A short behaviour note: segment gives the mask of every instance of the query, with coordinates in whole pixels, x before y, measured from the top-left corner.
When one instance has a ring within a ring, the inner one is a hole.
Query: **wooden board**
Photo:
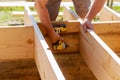
[[[0,40],[0,60],[11,59],[22,59],[33,58],[33,47],[34,43],[32,42],[34,42],[33,35],[33,28],[29,26],[29,27],[18,26],[14,27],[10,26],[12,27],[0,27],[0,37],[1,35]]]
[[[68,45],[72,45],[62,50],[59,51],[55,50],[57,51],[52,50],[52,44],[49,39],[50,38],[45,37],[46,40],[48,45],[49,45],[50,50],[51,48],[52,53],[69,53],[78,52],[79,50],[79,42],[78,38],[79,40],[79,35],[78,34],[80,33],[73,33],[69,34],[66,34],[65,36],[65,34],[61,36],[64,38],[64,42]]]
[[[120,58],[105,44],[94,31],[88,30],[87,29],[87,33],[83,32],[82,27],[81,25],[80,30],[80,54],[82,54],[82,56],[87,64],[98,80],[113,80],[117,79],[119,80],[120,78],[120,72],[119,74],[120,68]],[[76,16],[78,15],[73,14],[74,17],[81,23],[82,23],[82,20],[78,17]],[[70,14],[75,12],[72,12],[68,9],[66,10],[70,11]]]
[[[26,25],[33,25],[34,29],[34,37],[35,41],[34,50],[34,59],[37,66],[37,68],[42,80],[65,80],[65,79],[56,61],[53,56],[52,52],[49,50],[48,51],[48,46],[38,26],[35,20],[34,21],[34,17],[31,15],[30,10],[28,6],[25,6],[26,18],[28,22],[26,22]]]
[[[72,20],[76,20],[76,17],[73,15],[74,13],[69,6],[65,5],[63,6],[64,10],[63,17],[63,21]]]
[[[104,6],[102,10],[101,10],[99,15],[100,21],[119,21],[120,19],[120,15],[118,13],[106,6]],[[106,14],[108,15],[105,15]]]
[[[78,22],[74,21],[70,20],[72,21],[57,21],[59,22],[55,21],[50,23],[57,24],[65,24],[66,26],[66,30],[67,31],[63,32],[63,34],[66,33],[64,34],[69,33],[74,33],[79,32],[79,29],[78,28],[80,24]],[[43,25],[41,24],[43,23],[37,23],[39,27],[42,32],[43,35],[45,36],[47,33]]]
[[[75,53],[69,53],[65,54],[67,53],[62,54],[60,53],[61,54],[57,53],[59,54],[54,54],[55,59],[56,59],[58,64],[60,67],[60,68],[62,71],[66,79],[67,80],[96,80],[95,76],[93,75],[88,67],[79,53],[79,52]]]
[[[108,22],[103,22],[99,23],[101,22],[95,23],[94,22],[95,33],[109,46],[114,52],[119,53],[120,51],[120,47],[119,43],[120,39],[120,26],[119,28],[120,24],[120,21],[106,21]]]
[[[120,57],[120,53],[116,53],[119,57]]]
[[[101,11],[99,15],[100,19],[101,20],[97,22],[93,22],[94,27],[95,31],[100,38],[111,48],[114,52],[119,53],[120,49],[120,45],[118,44],[119,42],[119,30],[120,20],[119,22],[120,17],[117,13],[106,6],[101,10]],[[66,15],[66,11],[69,16],[69,14],[73,17],[77,19],[75,20],[79,19],[79,15],[78,17],[77,14],[70,9],[69,6],[64,6],[65,10],[66,10],[65,13]],[[107,13],[107,14],[105,17],[104,14]],[[67,18],[65,17],[64,17],[65,19]],[[107,20],[104,20],[105,19]]]
[[[39,73],[41,77],[41,79],[46,80],[59,80],[63,79],[64,80],[64,77],[60,74],[62,74],[58,67],[58,66],[50,50],[47,50],[48,47],[47,46],[45,42],[45,39],[44,41],[40,41],[39,37],[38,39],[38,34],[37,36],[35,32],[35,46],[34,59],[36,63]]]
[[[118,56],[102,41],[93,31],[88,31],[88,33],[86,33],[82,32],[80,35],[80,52],[82,55],[84,59],[89,66],[92,71],[98,80],[109,80],[120,79],[120,73],[118,71],[120,70],[119,63],[120,65],[120,60]]]
[[[79,28],[78,30],[80,24],[78,22],[70,21],[69,22],[65,21],[66,22],[63,21],[59,22],[51,22],[54,24],[65,24],[66,26],[66,31],[62,32],[61,31],[61,35],[64,39],[64,42],[69,45],[74,45],[70,47],[68,47],[65,49],[61,51],[53,51],[52,48],[52,43],[50,41],[48,35],[47,37],[47,33],[46,30],[45,30],[43,25],[40,23],[38,23],[38,25],[40,29],[41,30],[43,35],[44,35],[45,39],[46,40],[48,45],[49,45],[50,48],[53,53],[69,53],[76,52],[80,49],[78,48],[79,44],[79,40],[78,42],[79,36],[78,37],[79,32]]]
[[[0,80],[28,80],[26,79],[31,80],[40,80],[40,77],[37,69],[33,59],[24,59],[26,60],[21,60],[7,61],[0,61]]]
[[[119,80],[120,78],[120,72],[119,74],[120,68],[120,60],[118,56],[104,43],[94,31],[88,30],[87,29],[87,33],[83,32],[81,25],[80,24],[78,29],[79,31],[80,29],[79,38],[79,43],[80,43],[79,47],[79,51],[82,56],[89,67],[90,69],[98,80]],[[68,78],[69,80],[69,76],[74,80],[74,79],[73,77],[69,75],[69,73],[70,72],[66,73],[66,69],[65,68],[65,73],[63,69],[63,74],[68,76],[64,78],[61,71],[60,70],[56,61],[58,58],[55,60],[53,55],[51,51],[47,49],[48,47],[48,46],[43,36],[42,35],[41,31],[39,31],[39,29],[37,25],[29,13],[30,20],[33,21],[30,23],[33,23],[35,32],[35,53],[34,58],[36,62],[38,70],[40,74],[42,79],[47,80],[65,80],[63,79]],[[78,18],[74,17],[77,19],[78,19],[79,25],[81,22],[82,20]],[[76,78],[78,79],[79,76],[77,76]],[[69,68],[69,67],[67,68],[68,70]],[[79,72],[74,72],[77,73]],[[70,74],[73,75],[75,74]],[[58,55],[57,53],[56,55]],[[62,60],[64,60],[63,58]],[[49,74],[50,73],[52,74]]]

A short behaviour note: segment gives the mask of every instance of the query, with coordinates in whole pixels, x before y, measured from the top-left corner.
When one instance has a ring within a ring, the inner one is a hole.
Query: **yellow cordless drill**
[[[60,24],[54,23],[52,24],[55,31],[56,32],[59,34],[62,32],[66,31],[66,24],[61,23],[63,24],[58,23]],[[55,50],[62,50],[66,48],[67,46],[64,42],[59,40],[60,41],[58,41],[52,45],[54,51]]]
[[[56,32],[60,34],[62,32],[66,31],[66,24],[52,24],[55,31]]]
[[[61,41],[57,41],[57,42],[53,44],[53,50],[62,50],[68,47],[68,46],[65,42]]]

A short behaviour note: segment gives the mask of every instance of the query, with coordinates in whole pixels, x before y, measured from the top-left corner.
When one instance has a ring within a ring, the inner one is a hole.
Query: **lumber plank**
[[[119,19],[119,15],[118,15],[112,10],[105,6],[101,12],[100,13],[100,17],[102,17],[105,18],[106,19],[105,16],[104,17],[103,16],[106,12],[107,10],[108,15],[106,15],[106,16],[110,17],[113,16],[114,21],[110,19],[105,20],[102,20],[98,22],[92,22],[94,26],[94,30],[101,39],[106,43],[107,43],[107,44],[113,51],[118,53],[119,51],[120,53],[120,45],[118,44],[120,39],[119,40],[119,35],[120,29],[119,31],[120,21],[118,21]],[[78,17],[77,14],[70,9],[69,6],[64,6],[64,7],[68,12],[68,14],[72,14],[72,16],[73,16],[77,19],[75,20],[79,19],[79,15]],[[110,20],[112,21],[109,21]]]
[[[119,21],[120,19],[120,15],[118,13],[106,6],[105,5],[99,13],[98,18],[99,16],[99,21]],[[64,10],[63,19],[64,21],[69,20],[74,20],[78,19],[78,15],[72,10],[71,9],[69,5],[62,5],[64,6]],[[106,14],[108,15],[105,15]]]
[[[31,22],[30,17],[28,16],[32,15],[30,11],[29,12],[26,10],[24,10],[24,25],[29,26],[33,25]],[[30,13],[29,15],[27,14]]]
[[[64,2],[73,2],[70,0],[61,0]]]
[[[34,59],[36,63],[37,67],[41,77],[41,79],[46,80],[64,80],[64,77],[60,75],[63,73],[61,73],[55,60],[54,59],[54,58],[50,50],[46,50],[44,49],[48,47],[44,46],[47,44],[44,44],[44,42],[43,40],[41,44],[40,39],[39,40],[37,35],[35,35],[35,48]],[[43,47],[42,45],[44,45]]]
[[[94,25],[94,29],[96,30],[94,30],[97,35],[111,48],[114,52],[119,53],[120,51],[120,47],[119,43],[120,39],[120,26],[119,28],[120,24],[120,21],[106,21],[108,22],[103,22],[93,23]]]
[[[0,60],[13,59],[22,59],[33,58],[33,47],[34,43],[32,42],[34,42],[33,37],[33,28],[29,26],[30,27],[21,27],[23,26],[12,27],[8,26],[10,27],[0,27],[0,37],[1,35],[0,40]]]
[[[69,53],[78,52],[79,50],[79,33],[69,33],[71,34],[61,35],[64,39],[64,41],[67,45],[71,45],[71,46],[59,51],[56,51],[52,50],[52,45],[48,37],[45,37],[45,39],[50,48],[53,54],[54,53],[66,53],[64,54]]]
[[[118,13],[106,6],[105,5],[101,11],[100,12],[100,16],[99,14],[100,21],[116,21],[120,20],[120,15]]]
[[[115,2],[120,2],[119,0],[115,0]]]
[[[120,73],[117,71],[120,71],[120,59],[106,44],[99,38],[95,32],[88,29],[86,34],[82,29],[82,25],[80,28],[80,53],[91,70],[98,80],[112,80],[117,79],[119,80],[120,78]],[[78,15],[73,14],[80,23],[82,23],[82,20],[78,17],[76,16]],[[68,11],[70,11],[69,8]],[[74,13],[73,11],[72,13]]]
[[[120,60],[118,56],[102,41],[93,31],[88,31],[87,33],[81,32],[80,35],[80,52],[82,55],[84,59],[89,66],[92,71],[98,80],[109,80],[120,79],[120,73],[118,72],[120,69]]]
[[[38,26],[37,27],[37,23],[35,21],[33,16],[29,13],[30,11],[29,7],[27,6],[25,6],[25,10],[26,10],[29,21],[31,21],[32,24],[34,28],[34,37],[35,41],[34,50],[34,59],[36,63],[37,67],[38,70],[42,80],[65,80],[65,79],[55,59],[53,56],[52,52],[46,48],[48,48],[48,46]]]
[[[71,9],[69,9],[71,8],[65,5],[63,5],[64,10],[63,17],[63,21],[74,20],[76,20],[75,16],[73,14]]]
[[[120,57],[120,53],[116,53],[119,57]]]
[[[65,54],[66,53],[62,54],[54,54],[55,58],[57,61],[66,79],[67,80],[96,80],[95,76],[92,74],[89,68],[86,64],[83,59],[79,53],[80,52],[75,52],[77,53],[73,53]]]
[[[13,6],[17,7],[15,6],[25,6],[26,5],[30,7],[34,7],[35,2],[31,2],[21,1],[1,1],[0,3],[0,7],[4,7]],[[73,5],[73,3],[71,2],[63,2],[65,1],[61,2],[61,6],[66,5]]]
[[[13,6],[17,7],[15,6],[23,6],[27,5],[28,6],[32,6],[30,7],[34,6],[34,2],[30,2],[20,1],[5,1],[7,2],[4,1],[2,2],[0,2],[0,7],[4,7]]]
[[[13,13],[12,11],[12,16],[23,17],[24,16],[24,12],[22,11],[14,11]],[[36,12],[32,12],[31,10],[31,14],[35,17],[38,17]]]
[[[38,23],[39,28],[41,29],[42,33],[43,34],[46,41],[50,48],[53,53],[67,53],[76,52],[80,49],[78,49],[79,43],[78,39],[79,39],[78,33],[79,35],[79,29],[78,29],[80,24],[77,22],[71,21],[67,22],[69,21],[62,21],[60,22],[51,22],[54,24],[66,24],[66,31],[61,33],[61,35],[64,39],[64,42],[66,42],[66,44],[70,45],[74,45],[70,47],[68,47],[65,49],[61,51],[53,51],[52,49],[52,45],[50,41],[48,35],[47,37],[47,33],[45,29],[46,28],[42,28],[45,27],[40,23]]]
[[[67,33],[72,33],[79,32],[79,29],[78,28],[80,24],[78,22],[71,20],[67,21],[53,21],[50,23],[55,24],[65,24],[66,26],[66,31],[62,32],[66,34]],[[37,23],[39,27],[40,28],[43,35],[45,36],[47,33],[47,31],[45,29],[43,24],[41,23]]]
[[[13,11],[12,14],[12,16],[14,16],[17,17],[15,16],[19,17],[23,17],[24,16],[24,12],[22,11]],[[31,13],[34,17],[38,17],[37,12],[35,12],[31,11]],[[59,12],[58,16],[61,17],[62,17],[63,13],[64,12]]]
[[[67,9],[66,11],[66,8],[64,8],[63,19],[63,21],[71,20],[75,20],[76,18],[71,14],[70,13]]]
[[[33,59],[26,59],[22,60],[18,60],[6,61],[0,61],[0,80],[28,80],[26,79],[33,80],[40,80],[40,77],[37,69]]]

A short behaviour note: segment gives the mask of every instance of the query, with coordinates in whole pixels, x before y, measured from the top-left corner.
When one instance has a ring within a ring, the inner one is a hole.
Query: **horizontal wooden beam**
[[[27,5],[32,7],[33,5],[34,7],[34,2],[30,2],[20,1],[9,1],[7,2],[0,2],[0,7],[5,7],[12,6],[16,7],[14,6],[23,6]]]
[[[66,29],[63,33],[62,31],[63,34],[66,33],[64,34],[69,33],[74,33],[79,32],[79,31],[78,27],[81,25],[77,22],[75,21],[70,20],[72,21],[60,21],[62,22],[57,21],[59,22],[55,21],[54,23],[54,21],[50,23],[59,25],[64,24],[66,25],[65,29]],[[41,24],[43,23],[38,23],[38,25],[41,30],[43,34],[44,35],[48,34],[47,33],[45,29],[44,30],[44,25]]]
[[[12,16],[23,17],[24,17],[24,12],[22,11],[14,11],[13,13],[12,11]],[[37,13],[35,12],[31,12],[31,14],[36,17],[37,17]]]
[[[24,17],[24,14],[26,14],[22,11],[13,11],[12,14],[12,16],[23,17]],[[38,17],[37,12],[32,12],[31,10],[31,14],[35,17]],[[58,16],[61,17],[63,16],[63,12],[59,12]]]
[[[30,7],[34,7],[34,3],[36,2],[32,2],[20,1],[5,1],[7,2],[4,1],[2,2],[0,2],[0,7],[5,7],[12,6],[16,7],[14,6],[25,6],[26,5]],[[73,5],[73,3],[71,2],[61,2],[61,6],[66,5]]]

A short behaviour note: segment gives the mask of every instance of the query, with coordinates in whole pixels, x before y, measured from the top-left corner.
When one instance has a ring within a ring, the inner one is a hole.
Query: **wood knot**
[[[27,42],[27,44],[32,44],[33,42],[33,40],[32,39],[28,39]]]

